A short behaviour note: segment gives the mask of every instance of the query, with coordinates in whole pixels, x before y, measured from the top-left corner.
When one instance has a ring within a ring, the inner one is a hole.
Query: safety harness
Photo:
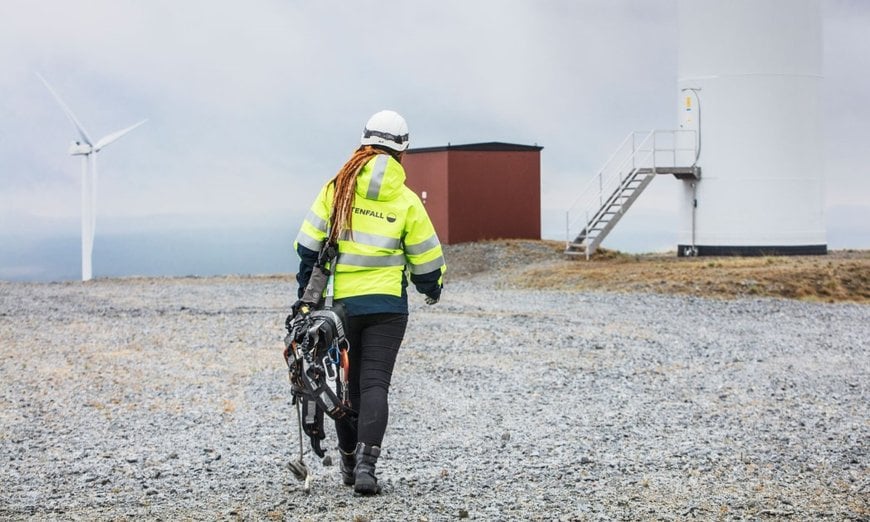
[[[293,399],[292,404],[296,406],[300,429],[309,437],[312,449],[320,458],[326,454],[319,443],[325,438],[324,425],[324,414],[333,419],[354,422],[358,414],[350,406],[348,394],[349,361],[348,352],[350,345],[345,335],[344,324],[345,320],[343,304],[333,304],[335,261],[337,257],[337,246],[326,241],[319,254],[298,310],[287,318],[284,357],[288,367]],[[300,464],[302,450],[300,445]]]

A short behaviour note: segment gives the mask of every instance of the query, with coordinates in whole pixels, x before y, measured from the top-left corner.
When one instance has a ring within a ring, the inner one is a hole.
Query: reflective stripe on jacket
[[[361,170],[356,182],[356,192],[351,219],[350,231],[345,231],[339,239],[339,255],[336,263],[335,280],[335,299],[343,299],[373,295],[397,297],[403,301],[397,305],[407,311],[405,269],[407,268],[418,289],[423,292],[433,285],[440,287],[446,266],[439,240],[425,208],[417,195],[403,184],[406,177],[402,165],[388,154],[373,157]],[[319,251],[327,235],[335,185],[328,183],[321,190],[305,219],[295,241],[296,250],[302,255],[300,246],[310,251]],[[415,279],[425,280],[422,287]],[[392,306],[384,312],[398,310]]]

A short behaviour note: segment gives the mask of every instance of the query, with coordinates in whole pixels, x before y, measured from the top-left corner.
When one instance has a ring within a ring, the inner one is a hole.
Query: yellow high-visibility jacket
[[[357,176],[355,197],[350,227],[339,239],[337,260],[335,264],[334,297],[344,303],[348,316],[375,313],[408,313],[406,270],[418,291],[432,297],[439,297],[446,267],[440,242],[426,210],[418,196],[403,184],[406,178],[403,166],[390,155],[384,154],[370,159]],[[322,188],[305,219],[294,243],[301,260],[297,279],[301,297],[328,231],[335,185],[331,182]]]

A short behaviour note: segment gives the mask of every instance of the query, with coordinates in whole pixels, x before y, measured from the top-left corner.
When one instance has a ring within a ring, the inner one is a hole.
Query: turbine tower
[[[37,73],[37,75],[61,107],[66,115],[76,128],[80,139],[72,142],[68,150],[72,156],[82,156],[82,200],[81,223],[82,281],[91,280],[93,276],[92,267],[92,259],[95,229],[95,209],[97,185],[97,153],[104,148],[147,121],[143,120],[129,127],[109,134],[95,142],[89,136],[74,114],[45,79]]]

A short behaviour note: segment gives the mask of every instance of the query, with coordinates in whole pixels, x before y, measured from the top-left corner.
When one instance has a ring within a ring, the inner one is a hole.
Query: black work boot
[[[354,472],[354,492],[363,495],[373,495],[379,493],[380,491],[375,474],[375,465],[380,454],[380,448],[377,446],[369,446],[363,443],[358,443],[356,450],[356,466]]]
[[[356,457],[354,451],[347,453],[339,448],[339,451],[341,456],[339,468],[343,484],[349,486],[354,485],[355,480],[354,473],[356,462]]]

